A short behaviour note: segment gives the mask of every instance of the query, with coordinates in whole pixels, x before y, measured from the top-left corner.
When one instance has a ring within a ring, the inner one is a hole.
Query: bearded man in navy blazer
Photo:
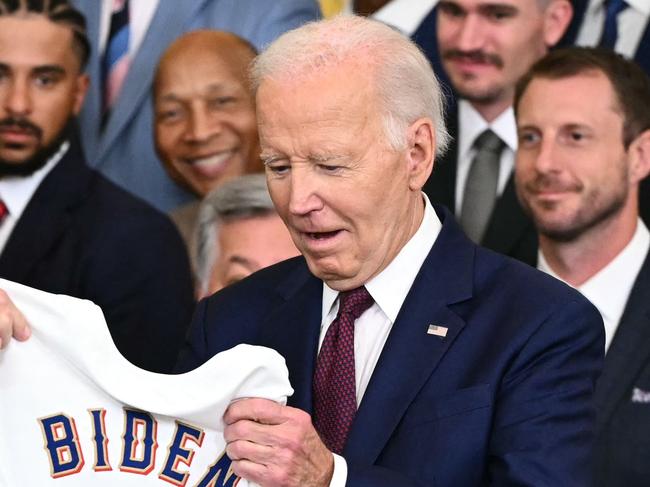
[[[234,402],[224,416],[227,451],[236,474],[264,486],[471,486],[487,485],[588,486],[588,455],[592,439],[593,418],[592,395],[603,357],[603,325],[596,309],[574,290],[530,267],[477,246],[466,238],[448,211],[433,207],[420,190],[432,170],[434,153],[443,151],[447,141],[438,83],[425,57],[412,42],[383,24],[350,15],[310,24],[283,35],[255,61],[252,75],[257,102],[262,150],[271,197],[303,256],[277,264],[225,289],[200,303],[178,369],[194,368],[216,353],[243,342],[272,347],[285,357],[295,392],[286,407],[259,398]]]

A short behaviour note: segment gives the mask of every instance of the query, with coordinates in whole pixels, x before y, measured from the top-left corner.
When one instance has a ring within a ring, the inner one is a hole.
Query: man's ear
[[[631,184],[637,184],[647,176],[650,174],[650,129],[643,132],[633,140],[628,149],[629,165],[629,179]]]
[[[551,0],[544,12],[544,24],[543,29],[544,41],[547,47],[555,46],[563,36],[573,16],[573,8],[570,0]]]
[[[76,116],[80,112],[83,105],[84,100],[89,87],[90,82],[89,77],[86,73],[82,73],[77,76],[76,83],[74,99],[73,104],[73,112]]]
[[[435,133],[433,122],[427,118],[421,118],[412,123],[408,130],[407,136],[408,150],[407,156],[409,168],[409,189],[416,191],[421,190],[431,173],[433,166],[433,161],[435,153]]]

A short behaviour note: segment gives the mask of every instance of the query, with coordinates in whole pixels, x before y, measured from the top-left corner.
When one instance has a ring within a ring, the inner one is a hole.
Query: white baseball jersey
[[[0,285],[25,315],[32,328],[32,337],[26,342],[11,341],[0,355],[0,487],[79,486],[176,486],[243,487],[251,484],[233,474],[225,450],[222,416],[229,403],[235,398],[262,397],[284,402],[292,392],[283,358],[271,349],[242,345],[217,355],[197,370],[177,376],[152,373],[135,367],[120,355],[112,341],[101,310],[91,302],[65,296],[49,294],[0,279]]]

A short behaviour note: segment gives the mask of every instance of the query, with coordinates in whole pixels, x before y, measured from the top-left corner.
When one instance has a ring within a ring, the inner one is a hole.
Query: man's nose
[[[323,204],[319,194],[318,176],[313,173],[310,168],[298,166],[292,169],[290,183],[290,192],[289,211],[294,215],[299,215],[303,216],[322,208]]]
[[[191,111],[184,135],[184,141],[191,143],[200,143],[208,140],[213,136],[219,133],[221,129],[221,123],[219,119],[212,115],[201,109]]]
[[[4,107],[7,112],[12,115],[27,115],[31,113],[32,107],[32,99],[30,91],[26,83],[18,81],[14,81],[6,88],[6,92],[4,98]]]

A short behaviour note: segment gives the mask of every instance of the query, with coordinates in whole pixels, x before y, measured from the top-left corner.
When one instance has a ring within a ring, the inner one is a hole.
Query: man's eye
[[[579,132],[571,132],[570,136],[572,140],[577,142],[582,140],[586,137],[585,136],[583,133]]]
[[[46,75],[36,76],[35,81],[36,85],[42,87],[47,87],[51,86],[55,84],[57,80],[54,76],[48,75]]]
[[[318,164],[319,169],[320,169],[325,172],[334,173],[339,172],[342,168],[342,166],[329,164],[324,164],[320,163],[322,164]]]
[[[438,7],[439,11],[446,15],[450,17],[460,17],[463,15],[463,11],[458,5],[451,3],[445,2],[441,2]]]
[[[290,165],[277,160],[275,161],[268,161],[264,163],[267,170],[271,173],[275,175],[282,175],[287,174],[290,170]]]
[[[219,97],[209,100],[208,105],[210,108],[214,108],[218,109],[231,104],[235,102],[237,98],[230,96],[221,96],[223,97]]]
[[[528,146],[532,145],[536,143],[540,140],[540,136],[537,134],[533,132],[523,132],[525,133],[520,133],[518,138],[519,140],[519,144],[522,146]]]
[[[181,117],[181,110],[162,110],[157,115],[158,120],[162,122],[170,122],[178,121]]]

